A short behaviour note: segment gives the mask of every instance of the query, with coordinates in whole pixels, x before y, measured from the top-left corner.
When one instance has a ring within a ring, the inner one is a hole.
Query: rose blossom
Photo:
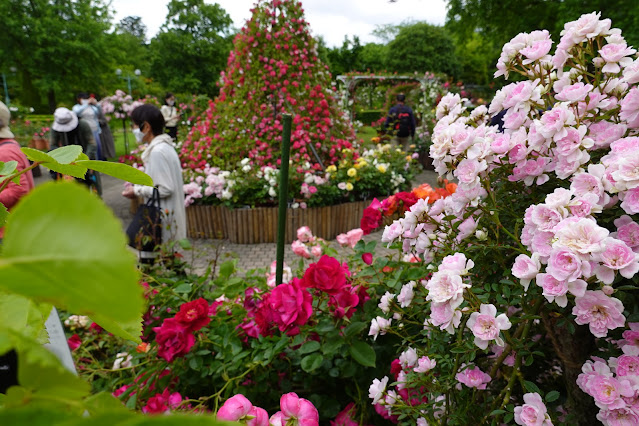
[[[629,381],[624,379],[620,380],[607,376],[597,374],[587,382],[587,391],[594,399],[598,407],[606,409],[611,409],[622,408],[626,405],[622,397],[630,397],[635,394]]]
[[[443,258],[439,267],[439,271],[449,271],[455,274],[460,275],[467,275],[469,270],[473,268],[474,262],[466,257],[463,253],[456,253],[453,255],[449,255]]]
[[[596,254],[596,260],[602,263],[595,267],[595,272],[599,280],[606,284],[611,284],[614,280],[614,271],[618,270],[621,275],[625,278],[631,279],[639,270],[639,256],[635,253],[623,241],[612,238],[606,238],[603,243],[605,248],[603,252]]]
[[[416,284],[415,281],[410,281],[410,282],[402,286],[400,293],[397,297],[397,301],[400,305],[400,307],[404,308],[409,307],[411,303],[414,296],[414,288]]]
[[[310,242],[313,237],[313,235],[311,229],[307,226],[301,226],[297,231],[297,238],[302,242]]]
[[[463,293],[464,289],[472,287],[468,284],[464,284],[461,276],[451,271],[444,270],[444,271],[435,272],[425,286],[429,293],[425,299],[438,303],[450,303],[452,307],[456,307],[460,305],[463,300]]]
[[[476,388],[481,390],[485,390],[487,383],[491,382],[491,377],[487,374],[482,371],[477,367],[471,368],[467,368],[460,372],[455,375],[456,380],[470,388]]]
[[[425,325],[430,324],[448,332],[450,334],[454,334],[454,329],[458,327],[461,321],[461,311],[453,309],[449,303],[433,303],[431,305],[431,311],[429,319],[425,320]]]
[[[553,245],[553,247],[565,247],[582,254],[595,253],[599,252],[603,250],[602,241],[607,237],[609,233],[606,229],[601,227],[593,220],[586,218],[580,218],[580,219],[558,230],[556,234],[557,241]]]
[[[624,307],[620,300],[606,296],[601,290],[595,291],[586,291],[584,297],[577,297],[572,312],[576,317],[575,322],[580,325],[588,324],[590,329],[591,333],[597,337],[603,337],[607,336],[608,331],[625,325],[625,318],[623,314]]]
[[[638,376],[639,374],[639,356],[622,355],[617,359],[617,363],[616,372],[617,376],[625,376],[629,375]]]
[[[634,188],[620,195],[623,196],[623,201],[620,206],[626,213],[630,214],[634,214],[639,213],[639,188]]]
[[[332,257],[325,255],[320,258],[318,262],[311,264],[305,272],[303,280],[301,284],[304,287],[316,288],[331,295],[336,294],[346,285],[346,275],[344,266]]]
[[[375,341],[379,334],[384,335],[386,334],[386,330],[391,326],[392,319],[386,319],[380,316],[378,316],[372,320],[368,335],[373,337]]]
[[[336,239],[340,245],[344,247],[349,246],[352,248],[354,248],[356,244],[362,237],[364,233],[362,229],[356,228],[344,234],[337,235]]]
[[[389,378],[385,376],[382,380],[374,379],[372,383],[369,388],[369,398],[373,399],[372,405],[375,405],[383,396],[383,394],[386,389],[387,383],[388,385]]]
[[[535,278],[541,267],[538,253],[533,253],[532,257],[522,254],[518,255],[512,268],[512,274],[519,279],[521,284],[527,292],[531,280]]]
[[[175,320],[186,327],[189,331],[194,332],[199,330],[208,324],[211,320],[209,316],[209,303],[204,299],[199,297],[199,299],[185,303],[181,305],[179,311],[175,316]]]
[[[582,262],[579,256],[570,250],[563,248],[554,248],[551,252],[546,269],[546,272],[551,275],[557,280],[562,281],[573,281],[582,277],[582,275],[589,275],[590,271],[590,262]]]
[[[188,328],[179,322],[174,318],[166,318],[160,327],[154,327],[153,330],[156,334],[156,341],[158,345],[158,356],[164,358],[167,362],[171,362],[174,358],[186,355],[195,343],[195,338]]]
[[[538,393],[528,393],[523,396],[525,405],[521,406],[515,407],[514,412],[515,416],[514,417],[515,422],[519,425],[530,426],[552,426],[551,419],[547,413],[547,409],[541,397]]]
[[[281,410],[275,414],[270,418],[270,425],[275,426],[284,426],[289,425],[294,426],[298,425],[307,426],[319,426],[319,415],[317,410],[311,402],[305,399],[301,398],[295,393],[292,392],[281,396],[280,405]]]
[[[560,93],[555,96],[559,101],[576,102],[583,101],[589,93],[593,88],[593,86],[589,84],[584,84],[582,81],[577,83],[563,87]]]
[[[486,349],[490,341],[495,340],[496,345],[504,346],[504,342],[499,335],[500,331],[510,329],[512,325],[505,313],[497,316],[497,311],[495,306],[491,304],[481,304],[480,308],[480,312],[473,312],[468,320],[467,324],[468,328],[472,331],[475,337],[474,341],[477,346],[482,349]]]
[[[406,369],[414,367],[418,360],[417,355],[415,349],[409,347],[408,349],[401,353],[399,358],[402,369]]]
[[[291,245],[293,253],[299,256],[307,259],[311,257],[311,255],[308,249],[304,243],[299,240],[295,240]]]
[[[354,402],[350,402],[335,418],[335,420],[330,422],[330,426],[358,426],[359,424],[354,418],[356,415],[356,409]]]
[[[292,326],[299,326],[305,324],[312,314],[312,297],[308,291],[300,286],[300,280],[295,278],[289,283],[283,283],[273,289],[268,300],[272,311],[276,314],[274,319],[278,326],[280,331],[284,332]]]
[[[554,277],[552,275],[543,273],[544,274],[538,274],[536,278],[537,285],[543,288],[543,296],[551,303],[554,301],[558,306],[563,307],[567,306],[567,298],[566,294],[569,292],[577,297],[582,297],[585,293],[587,287],[587,283],[580,279],[569,282],[562,280],[558,280]]]
[[[431,370],[435,368],[436,364],[436,360],[431,360],[428,356],[424,356],[420,358],[419,358],[417,362],[417,366],[415,367],[413,371],[419,373],[426,373]]]
[[[631,217],[627,215],[624,215],[614,221],[615,226],[617,227],[617,231],[615,237],[625,243],[630,247],[634,249],[639,246],[639,224],[633,221]]]
[[[596,417],[599,421],[605,425],[612,426],[633,426],[639,424],[639,414],[629,408],[625,407],[611,410],[600,410]]]
[[[242,394],[237,394],[226,400],[222,407],[218,411],[216,416],[218,420],[233,421],[240,421],[248,414],[253,406],[251,402]]]

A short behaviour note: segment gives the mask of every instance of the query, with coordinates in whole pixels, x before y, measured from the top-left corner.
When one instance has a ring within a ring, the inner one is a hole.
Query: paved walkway
[[[210,262],[216,259],[222,260],[236,258],[238,270],[245,271],[260,268],[268,268],[276,258],[276,243],[255,244],[249,245],[231,243],[227,240],[191,239],[193,252],[184,252],[186,259],[192,264],[194,272],[200,273],[206,270]],[[103,194],[103,200],[113,211],[116,217],[120,219],[124,230],[132,218],[131,205],[129,200],[120,195],[123,189],[122,181],[102,174]],[[424,171],[414,179],[414,186],[424,183],[428,183],[434,186],[438,178],[434,171]],[[290,244],[285,246],[285,261],[289,266],[297,265],[300,258],[292,252]],[[333,248],[337,249],[340,255],[346,255],[351,249],[342,249],[336,241],[329,242]],[[382,231],[365,236],[365,241],[380,241]],[[50,180],[47,170],[43,168],[43,176],[36,178],[36,185]]]

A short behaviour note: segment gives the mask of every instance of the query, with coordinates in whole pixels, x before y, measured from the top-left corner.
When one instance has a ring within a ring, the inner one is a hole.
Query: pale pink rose
[[[403,285],[399,295],[397,297],[397,301],[400,305],[400,307],[405,308],[411,305],[414,295],[414,288],[416,284],[414,281],[412,281],[404,285]]]
[[[589,275],[590,269],[590,264],[587,262],[583,262],[579,256],[570,250],[563,248],[557,248],[552,250],[546,269],[546,272],[551,275],[556,279],[562,281],[573,281],[582,277],[582,275]]]
[[[372,404],[376,404],[379,400],[383,398],[383,395],[386,389],[389,379],[388,377],[385,377],[381,380],[375,378],[369,388],[369,397],[373,400]]]
[[[620,118],[628,123],[628,127],[635,128],[639,126],[639,88],[633,87],[620,102],[621,106]]]
[[[512,274],[519,279],[521,284],[527,292],[531,280],[535,278],[541,267],[538,253],[535,253],[530,257],[524,254],[518,255],[512,268]]]
[[[574,102],[584,101],[589,92],[593,90],[593,86],[589,84],[585,84],[581,82],[580,82],[564,87],[555,97],[561,101]]]
[[[301,398],[295,393],[292,392],[281,396],[280,405],[282,416],[282,420],[284,424],[298,424],[302,426],[314,426],[319,425],[319,415],[317,410],[311,402],[305,399]],[[297,422],[291,422],[291,420],[297,420]]]
[[[528,119],[528,113],[525,109],[517,110],[513,109],[509,109],[505,115],[503,119],[503,124],[504,128],[514,130],[519,128],[525,124]]]
[[[552,246],[552,242],[555,236],[552,232],[535,232],[532,237],[531,246],[533,251],[538,253],[540,257],[546,257],[551,254]]]
[[[312,256],[317,258],[321,257],[323,253],[323,249],[322,246],[318,245],[316,245],[311,248],[311,254]]]
[[[414,348],[409,348],[400,354],[399,360],[402,368],[406,370],[413,367],[417,364],[418,358],[417,354]]]
[[[358,228],[356,228],[351,230],[346,233],[348,244],[351,248],[354,248],[357,243],[361,240],[364,233],[362,229]]]
[[[453,272],[444,270],[444,271],[435,272],[425,286],[428,291],[427,300],[437,303],[450,303],[454,309],[456,307],[463,301],[463,290],[472,286],[464,283],[461,276]]]
[[[482,349],[486,349],[490,341],[495,340],[496,345],[503,346],[504,342],[499,335],[500,331],[510,329],[512,325],[507,316],[504,314],[497,315],[497,311],[494,305],[490,304],[480,304],[480,312],[473,312],[468,320],[467,324],[468,328],[472,331],[475,337],[474,341],[477,346]]]
[[[520,53],[526,57],[528,61],[525,61],[524,63],[538,60],[542,58],[548,54],[551,48],[553,42],[549,39],[535,41],[532,45],[520,50]]]
[[[564,105],[562,104],[558,104],[552,109],[545,112],[539,122],[542,125],[537,129],[545,138],[558,137],[563,137],[565,134],[564,126],[568,126],[576,124],[575,118],[573,112]]]
[[[428,356],[424,356],[420,358],[419,358],[417,362],[417,366],[412,370],[418,373],[426,373],[431,370],[435,368],[436,364],[436,360],[431,360]]]
[[[507,94],[503,102],[503,109],[511,109],[519,104],[524,103],[530,100],[533,95],[536,85],[536,84],[531,81],[528,80],[517,83],[513,83],[510,85],[505,87],[504,89],[507,90]]]
[[[390,327],[392,319],[386,319],[380,316],[378,316],[372,320],[368,335],[373,337],[375,341],[379,334],[385,335],[387,331]]]
[[[597,225],[596,221],[586,218],[580,218],[578,221],[571,222],[569,226],[561,227],[556,234],[557,241],[553,245],[553,247],[565,247],[581,254],[597,253],[603,250],[602,241],[608,236],[609,231]]]
[[[301,257],[308,259],[312,256],[308,249],[304,243],[298,240],[296,240],[291,245],[293,253]]]
[[[601,408],[606,409],[612,409],[623,408],[626,404],[622,397],[630,397],[635,394],[629,381],[624,379],[616,379],[612,377],[600,375],[596,375],[588,381],[588,387],[587,392],[595,399],[595,403]]]
[[[390,225],[386,226],[382,235],[381,241],[386,243],[390,243],[394,241],[402,235],[403,231],[402,225],[399,221],[395,221]],[[438,200],[439,201],[442,199]]]
[[[618,167],[612,174],[613,179],[616,181],[616,187],[621,190],[631,189],[639,186],[639,153],[635,152],[628,153],[617,160]]]
[[[600,410],[596,417],[601,423],[607,426],[630,426],[639,425],[639,414],[634,410],[625,407],[611,410]]]
[[[336,238],[337,242],[343,247],[349,246],[348,245],[348,238],[346,234],[344,233],[337,235]]]
[[[602,69],[602,72],[615,74],[621,71],[620,65],[624,66],[632,64],[632,59],[627,57],[636,53],[636,50],[628,47],[624,40],[617,43],[609,43],[602,47],[599,52],[606,64]]]
[[[580,126],[579,130],[573,127],[568,127],[565,129],[566,135],[563,137],[556,140],[557,153],[563,156],[568,156],[576,150],[582,146],[582,140],[584,135],[587,130],[586,126]]]
[[[487,383],[491,382],[491,377],[487,374],[482,371],[477,367],[471,368],[466,368],[461,372],[456,374],[455,378],[459,382],[470,388],[476,388],[481,390],[485,390]]]
[[[558,225],[563,219],[561,215],[557,210],[550,208],[543,204],[539,204],[534,207],[531,218],[533,223],[542,231],[548,232],[552,231],[554,227]]]
[[[487,163],[483,161],[464,159],[459,164],[455,170],[454,174],[458,179],[461,183],[470,184],[474,183],[479,182],[479,174],[487,169]]]
[[[609,147],[611,143],[623,137],[627,129],[625,125],[621,123],[618,124],[607,121],[599,121],[589,126],[589,135],[594,141],[597,148]]]
[[[633,84],[639,82],[639,60],[635,60],[635,61],[626,66],[623,71],[623,77],[625,81],[629,84]]]
[[[233,421],[238,421],[247,416],[253,407],[252,403],[247,398],[241,394],[237,394],[228,399],[218,411],[216,416],[218,420]]]
[[[639,376],[639,357],[637,356],[622,355],[617,359],[617,363],[616,372],[617,376],[629,376],[627,375]]]
[[[477,228],[477,223],[474,218],[471,216],[466,219],[458,226],[457,231],[457,235],[455,238],[456,241],[460,242],[475,233],[475,231]]]
[[[541,397],[538,393],[526,393],[524,396],[524,406],[519,406],[514,408],[514,420],[518,425],[531,426],[552,426],[551,419],[547,413],[547,409]]]
[[[460,275],[466,275],[471,268],[472,270],[474,263],[471,259],[467,259],[463,253],[456,253],[453,255],[449,255],[442,259],[439,269],[441,271],[449,271],[452,273]]]
[[[461,312],[451,307],[449,303],[431,303],[431,312],[427,323],[446,331],[450,334],[453,334],[455,329],[460,325],[462,313]]]
[[[617,228],[616,238],[626,243],[629,247],[634,248],[639,246],[639,224],[635,222],[628,215],[623,215],[622,217],[614,221],[614,223]]]
[[[576,196],[582,196],[588,194],[594,194],[600,197],[604,194],[604,189],[603,184],[600,177],[585,172],[577,174],[573,177],[571,185],[571,189]]]
[[[537,285],[543,288],[543,296],[547,299],[549,303],[555,302],[559,307],[567,307],[567,293],[569,292],[574,295],[580,297],[584,295],[587,287],[587,283],[580,279],[569,282],[565,281],[559,281],[549,274],[537,274],[536,281]]]
[[[595,266],[595,272],[598,279],[605,284],[611,284],[614,280],[614,271],[617,270],[625,278],[631,279],[639,270],[639,255],[633,252],[631,248],[622,241],[614,238],[606,238],[603,243],[605,248],[603,252],[596,254],[595,259],[602,264]]]
[[[630,214],[634,214],[639,213],[639,186],[619,195],[624,198],[621,199],[623,200],[620,206],[626,213]]]
[[[508,152],[512,147],[510,140],[510,135],[506,133],[499,133],[495,138],[491,144],[491,148],[494,153],[499,154],[504,154]]]
[[[313,237],[313,235],[311,229],[307,226],[301,226],[297,231],[297,238],[302,242],[310,242]]]
[[[608,35],[611,25],[611,19],[606,19],[600,20],[601,12],[593,12],[589,14],[583,14],[577,21],[569,22],[564,25],[563,37],[568,37],[573,44],[577,44],[600,35]]]
[[[572,312],[576,317],[575,322],[580,325],[588,324],[590,329],[591,333],[597,337],[607,337],[608,331],[625,325],[625,318],[623,314],[624,307],[621,301],[615,298],[606,296],[601,290],[596,291],[586,291],[584,297],[577,297]]]
[[[611,143],[611,151],[615,154],[627,155],[636,153],[639,148],[639,137],[627,137],[625,138],[619,139]]]

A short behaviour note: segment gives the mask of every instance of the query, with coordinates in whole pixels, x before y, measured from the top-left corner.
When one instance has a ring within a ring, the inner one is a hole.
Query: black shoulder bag
[[[146,203],[139,206],[132,221],[129,225],[126,232],[129,240],[129,245],[137,250],[151,252],[162,243],[162,224],[159,192],[156,186],[154,187],[152,196]]]

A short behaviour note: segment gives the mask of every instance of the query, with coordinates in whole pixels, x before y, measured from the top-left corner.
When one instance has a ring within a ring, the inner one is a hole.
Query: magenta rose
[[[274,312],[274,320],[277,324],[280,331],[284,331],[293,326],[299,326],[305,324],[312,314],[312,297],[308,291],[299,285],[299,279],[293,279],[292,283],[287,283],[281,284],[272,290],[269,298],[269,302],[272,312]]]
[[[188,328],[179,322],[174,318],[164,319],[162,326],[153,328],[153,330],[156,334],[156,341],[158,345],[158,356],[163,357],[168,363],[177,357],[185,356],[193,346],[195,342],[195,338]]]
[[[346,284],[346,273],[344,268],[339,261],[332,257],[323,255],[318,262],[311,264],[305,272],[303,279],[303,283],[301,285],[305,287],[316,288],[329,294],[334,295],[338,293]]]
[[[176,314],[175,319],[193,332],[198,330],[207,325],[211,320],[209,316],[209,304],[205,299],[201,298],[196,300],[182,304],[178,313]]]
[[[365,235],[369,234],[380,226],[382,222],[382,214],[380,210],[373,208],[369,206],[363,211],[363,215],[360,223],[360,227]]]
[[[218,411],[216,416],[218,420],[233,421],[239,421],[249,414],[254,405],[242,394],[237,394],[228,399]]]

